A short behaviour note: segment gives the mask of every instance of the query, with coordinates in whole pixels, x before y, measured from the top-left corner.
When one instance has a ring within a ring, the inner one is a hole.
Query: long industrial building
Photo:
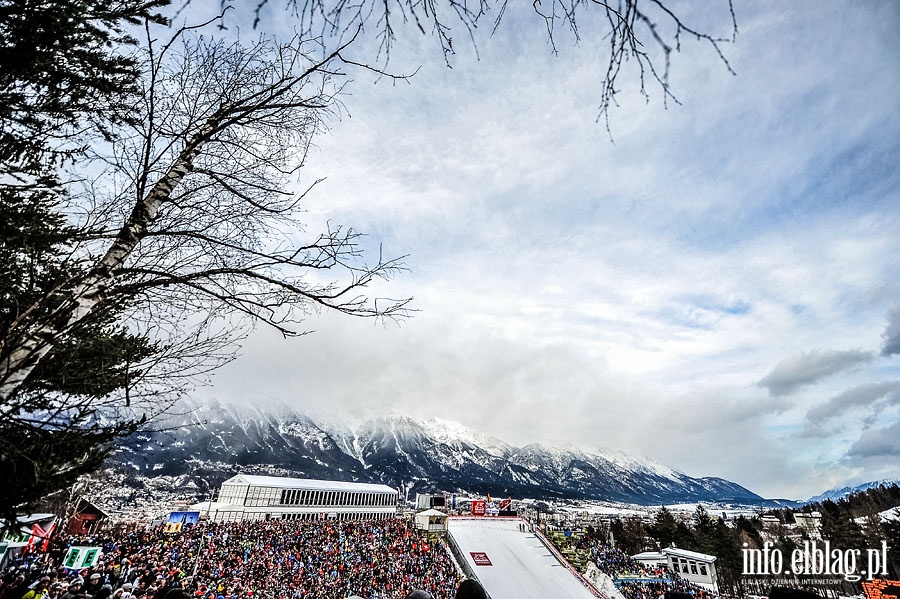
[[[399,491],[386,485],[251,475],[240,474],[223,482],[217,500],[197,507],[203,517],[215,522],[247,520],[291,519],[334,519],[345,520],[391,518],[397,516]]]

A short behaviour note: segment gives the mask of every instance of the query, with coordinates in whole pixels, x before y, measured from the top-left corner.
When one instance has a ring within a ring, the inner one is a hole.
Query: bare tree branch
[[[312,309],[329,309],[352,315],[393,319],[409,314],[409,300],[369,300],[364,291],[377,279],[389,278],[403,269],[402,257],[364,265],[357,231],[338,227],[316,236],[312,242],[296,243],[305,226],[296,219],[297,204],[315,184],[299,195],[290,191],[314,135],[325,129],[324,119],[336,109],[343,66],[360,66],[341,57],[354,38],[319,59],[311,56],[322,47],[298,37],[283,45],[262,37],[252,45],[229,44],[196,35],[193,27],[183,27],[157,49],[148,25],[142,114],[134,115],[107,152],[93,151],[107,176],[94,180],[86,204],[96,229],[82,240],[81,260],[88,263],[83,275],[58,291],[58,305],[39,320],[28,318],[36,310],[25,309],[5,337],[4,359],[0,365],[0,399],[9,400],[33,370],[73,328],[104,304],[132,303],[131,314],[151,314],[155,327],[207,309],[221,318],[231,314],[273,326],[287,336],[302,332],[295,328]],[[108,239],[117,215],[126,215],[106,248],[99,244]],[[196,324],[201,329],[213,327],[214,318]],[[333,280],[321,280],[328,271]]]
[[[649,99],[649,84],[654,83],[662,95],[664,104],[670,101],[678,102],[670,86],[669,76],[672,54],[681,51],[682,38],[686,37],[710,46],[729,72],[734,72],[723,51],[723,44],[735,41],[738,29],[732,0],[722,0],[716,8],[728,17],[727,35],[717,35],[690,25],[663,0],[532,0],[533,15],[543,23],[547,42],[553,53],[557,53],[560,37],[567,31],[577,44],[601,45],[605,39],[608,50],[606,63],[597,65],[603,76],[599,91],[598,120],[603,120],[609,130],[609,110],[616,106],[621,76],[629,62],[636,66],[636,78],[644,98]],[[449,65],[454,54],[454,28],[461,30],[477,52],[476,31],[483,20],[491,18],[491,35],[496,34],[510,11],[522,9],[506,0],[353,0],[257,0],[254,27],[264,27],[262,12],[264,8],[283,5],[298,22],[298,31],[304,35],[320,36],[324,39],[341,39],[363,27],[374,28],[379,45],[378,56],[386,61],[402,27],[411,26],[417,33],[429,35],[436,39],[445,62]]]

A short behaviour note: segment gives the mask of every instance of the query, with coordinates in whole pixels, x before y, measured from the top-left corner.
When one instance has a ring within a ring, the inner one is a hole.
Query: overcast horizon
[[[766,497],[804,499],[834,487],[900,476],[900,94],[900,3],[736,2],[737,43],[722,46],[734,76],[707,46],[687,39],[672,60],[671,85],[681,105],[664,106],[657,88],[646,103],[635,90],[635,72],[625,72],[618,106],[610,110],[610,133],[598,118],[601,48],[562,40],[553,56],[536,20],[513,12],[493,37],[478,40],[478,56],[462,41],[449,69],[429,36],[403,36],[391,55],[391,71],[416,74],[406,84],[358,72],[342,98],[346,114],[317,139],[301,175],[306,184],[325,176],[304,204],[310,232],[331,220],[366,233],[367,250],[405,258],[409,271],[372,290],[379,297],[414,297],[415,316],[397,325],[331,314],[313,315],[304,324],[315,333],[291,340],[261,328],[245,342],[240,358],[219,371],[195,395],[230,402],[285,402],[311,414],[355,422],[385,412],[444,418],[515,445],[568,443],[587,449],[607,448],[654,460],[693,476],[721,476]],[[676,1],[686,18],[730,36],[728,10],[702,14]]]

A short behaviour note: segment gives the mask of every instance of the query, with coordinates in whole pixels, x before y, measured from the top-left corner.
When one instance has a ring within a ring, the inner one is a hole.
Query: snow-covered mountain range
[[[832,489],[808,499],[805,503],[820,503],[826,500],[837,501],[855,493],[884,486],[889,487],[893,485],[900,485],[900,480],[892,480],[882,479],[865,483],[855,486],[849,486]]]
[[[182,413],[164,423],[165,431],[137,433],[118,447],[111,464],[119,483],[130,489],[133,496],[168,487],[202,498],[218,488],[222,481],[238,472],[368,482],[381,482],[413,493],[420,491],[468,492],[513,497],[594,499],[645,504],[710,501],[756,504],[764,499],[735,483],[716,477],[695,478],[653,462],[613,452],[588,452],[572,447],[550,447],[534,444],[519,448],[468,430],[458,423],[439,419],[420,421],[398,415],[379,417],[353,430],[343,426],[320,424],[288,407],[255,408],[210,404],[186,406]]]

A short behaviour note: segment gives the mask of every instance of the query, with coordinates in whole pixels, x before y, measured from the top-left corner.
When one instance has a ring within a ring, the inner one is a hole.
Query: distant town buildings
[[[794,516],[795,522],[798,528],[805,533],[812,539],[820,538],[821,522],[822,516],[820,512],[816,511],[805,513],[795,513]]]

